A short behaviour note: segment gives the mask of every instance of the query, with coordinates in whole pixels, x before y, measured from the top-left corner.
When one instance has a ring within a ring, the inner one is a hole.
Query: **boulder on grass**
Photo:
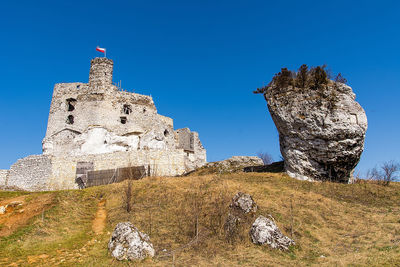
[[[128,222],[122,222],[118,223],[113,232],[110,240],[108,244],[109,251],[113,257],[119,260],[137,260],[143,259],[147,257],[153,257],[155,253],[153,246],[148,235],[140,232],[132,223]]]
[[[243,213],[256,212],[257,210],[257,204],[256,204],[251,196],[251,195],[245,193],[239,192],[233,197],[231,204],[230,203],[230,208],[231,208],[242,211]]]
[[[288,237],[283,235],[280,230],[275,223],[273,217],[267,218],[263,216],[259,216],[255,221],[252,226],[250,233],[251,239],[254,244],[261,245],[268,244],[272,249],[288,250],[289,246],[296,245],[294,241]]]

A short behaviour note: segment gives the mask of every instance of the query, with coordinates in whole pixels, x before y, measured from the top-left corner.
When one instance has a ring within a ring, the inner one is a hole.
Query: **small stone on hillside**
[[[238,209],[244,212],[244,213],[255,212],[257,211],[257,205],[249,194],[239,192],[233,197],[231,205],[229,206],[232,208]]]
[[[119,260],[132,260],[143,259],[147,257],[153,257],[155,253],[153,246],[148,235],[140,232],[132,223],[128,222],[122,222],[117,224],[117,225],[113,232],[110,240],[108,246],[110,252],[113,257]]]
[[[253,243],[260,245],[268,244],[271,248],[283,250],[288,250],[290,245],[295,245],[294,241],[288,237],[283,235],[280,230],[275,223],[273,218],[269,215],[270,219],[263,216],[259,216],[254,222],[250,231],[250,235]]]

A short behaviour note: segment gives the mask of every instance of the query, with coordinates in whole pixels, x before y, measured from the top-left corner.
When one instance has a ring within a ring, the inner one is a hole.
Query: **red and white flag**
[[[104,53],[106,52],[106,49],[105,48],[101,48],[97,46],[96,48],[96,52],[97,51]]]

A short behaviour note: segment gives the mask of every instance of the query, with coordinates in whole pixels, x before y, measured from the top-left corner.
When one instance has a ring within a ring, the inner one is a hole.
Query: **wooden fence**
[[[128,167],[112,169],[95,171],[91,170],[86,170],[84,174],[77,175],[76,181],[80,188],[92,187],[93,186],[103,185],[120,182],[124,180],[129,179],[137,180],[143,178],[146,174],[146,170],[144,166],[136,166],[134,167]]]

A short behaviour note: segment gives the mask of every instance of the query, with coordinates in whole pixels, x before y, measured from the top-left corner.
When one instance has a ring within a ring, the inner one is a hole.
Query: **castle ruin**
[[[196,132],[192,132],[187,128],[174,130],[173,119],[158,114],[151,96],[142,95],[125,91],[112,83],[113,71],[113,60],[106,58],[96,58],[91,61],[91,65],[88,83],[60,83],[55,85],[50,110],[46,135],[42,143],[43,155],[33,155],[19,160],[11,166],[10,170],[0,172],[0,185],[5,185],[31,191],[79,188],[76,179],[80,169],[86,168],[92,171],[112,170],[134,166],[143,166],[147,175],[158,176],[172,176],[179,175],[204,165],[206,161],[206,151],[203,147]]]

